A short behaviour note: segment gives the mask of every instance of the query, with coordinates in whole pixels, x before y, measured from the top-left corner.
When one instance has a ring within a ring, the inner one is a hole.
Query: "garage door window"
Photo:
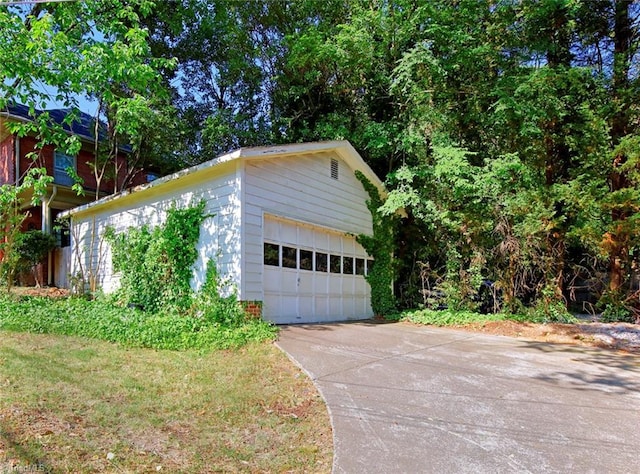
[[[292,247],[282,246],[282,266],[286,268],[297,268],[297,249]]]
[[[353,265],[354,261],[353,257],[345,257],[347,256],[343,257],[343,273],[346,274],[352,275],[353,273]]]
[[[300,269],[303,270],[313,270],[313,251],[300,249]]]
[[[263,260],[265,265],[310,271],[323,272],[329,272],[337,274],[354,275],[364,276],[370,273],[373,266],[373,260],[349,256],[338,255],[321,252],[317,252],[307,249],[299,249],[295,247],[284,246],[274,243],[264,242],[263,246],[264,250]]]
[[[279,266],[280,264],[279,245],[270,243],[264,243],[264,265]]]
[[[327,272],[328,270],[328,266],[327,262],[328,256],[326,253],[316,252],[315,265],[315,270],[319,272]]]
[[[330,272],[333,273],[341,273],[341,257],[337,255],[330,255]]]

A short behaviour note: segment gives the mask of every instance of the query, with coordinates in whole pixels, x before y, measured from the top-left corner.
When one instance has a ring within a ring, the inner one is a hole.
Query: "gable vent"
[[[334,179],[338,179],[338,160],[334,159],[331,159],[331,163],[330,172],[332,178]]]

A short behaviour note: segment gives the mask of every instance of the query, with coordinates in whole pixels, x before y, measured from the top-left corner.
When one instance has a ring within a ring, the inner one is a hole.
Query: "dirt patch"
[[[314,406],[317,402],[312,399],[304,399],[298,404],[294,406],[280,402],[275,403],[265,410],[268,414],[275,413],[280,416],[293,418],[294,419],[305,419],[313,415]]]
[[[528,339],[553,343],[574,344],[619,350],[635,353],[640,353],[640,325],[624,323],[611,324],[595,322],[588,322],[572,324],[549,323],[545,324],[540,324],[511,321],[488,321],[488,322],[457,326],[456,328],[461,330]]]
[[[57,298],[66,297],[70,294],[69,290],[60,288],[52,287],[14,287],[10,290],[13,294],[21,296],[29,296],[44,297]]]

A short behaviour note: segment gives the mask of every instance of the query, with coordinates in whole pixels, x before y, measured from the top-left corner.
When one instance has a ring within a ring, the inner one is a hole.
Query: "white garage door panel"
[[[340,275],[330,274],[331,276],[329,279],[329,294],[336,295],[341,295],[344,287],[346,290],[346,285],[343,285],[343,279]]]
[[[281,226],[280,229],[281,239],[283,243],[289,243],[294,245],[297,244],[297,233],[295,227],[285,226]]]
[[[312,246],[314,243],[314,236],[315,232],[311,228],[303,227],[298,227],[298,242],[306,242],[311,244]]]
[[[263,286],[265,293],[274,294],[279,294],[282,287],[282,277],[281,272],[272,270],[270,266],[265,266],[264,273],[264,279]]]
[[[342,298],[338,297],[330,297],[329,300],[329,310],[330,314],[338,314],[342,313]]]
[[[279,300],[279,305],[282,316],[283,319],[290,320],[294,321],[297,317],[297,307],[289,305],[289,298],[285,297],[281,297]]]
[[[318,322],[366,318],[372,316],[369,286],[362,275],[347,275],[314,270],[285,268],[280,266],[264,265],[264,293],[263,314],[266,319],[279,323]],[[264,241],[270,243],[285,246],[298,249],[298,262],[300,249],[314,252],[315,262],[315,252],[366,259],[366,253],[353,237],[342,235],[319,228],[284,220],[265,217],[264,226]]]
[[[328,298],[325,296],[315,296],[314,298],[315,308],[316,314],[322,315],[327,314],[329,314]]]
[[[281,240],[279,233],[279,227],[278,223],[273,221],[265,220],[264,225],[264,239],[269,241],[280,242]]]
[[[316,290],[319,289],[319,285],[315,285],[315,280],[312,275],[300,275],[299,279],[298,292],[301,295],[313,295]]]
[[[338,254],[342,253],[342,237],[334,234],[330,235],[329,236],[329,249],[330,251]]]

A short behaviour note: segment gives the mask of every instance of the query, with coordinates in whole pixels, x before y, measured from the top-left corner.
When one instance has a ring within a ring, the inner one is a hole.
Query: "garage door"
[[[367,318],[371,316],[369,284],[365,281],[365,274],[373,263],[353,237],[306,224],[274,218],[265,218],[264,229],[264,258],[263,285],[264,291],[263,312],[264,318],[277,323],[320,322]]]

